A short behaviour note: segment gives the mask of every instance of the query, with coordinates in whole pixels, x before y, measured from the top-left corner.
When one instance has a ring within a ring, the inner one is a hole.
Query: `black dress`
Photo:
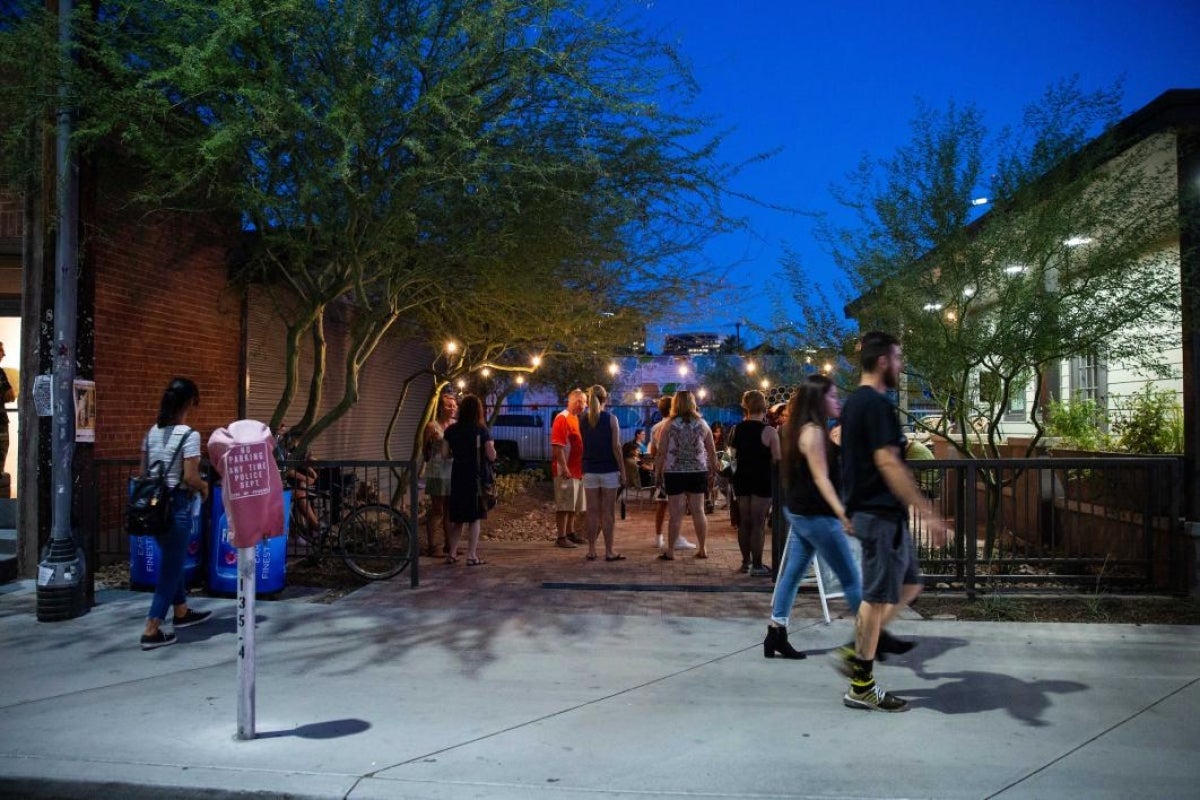
[[[445,430],[444,438],[449,447],[453,460],[451,474],[448,516],[452,523],[467,523],[486,518],[486,513],[479,500],[479,459],[486,459],[485,445],[492,438],[486,427],[455,423]]]

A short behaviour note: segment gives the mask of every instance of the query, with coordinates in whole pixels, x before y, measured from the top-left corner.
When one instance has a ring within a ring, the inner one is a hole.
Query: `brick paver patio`
[[[534,610],[567,613],[600,613],[622,615],[665,615],[719,618],[761,618],[765,624],[770,608],[772,578],[747,576],[738,570],[741,560],[735,529],[729,525],[728,510],[719,507],[709,518],[708,559],[695,559],[694,551],[678,550],[674,561],[660,561],[654,543],[654,504],[650,501],[630,503],[625,520],[617,519],[614,550],[627,556],[625,561],[604,562],[602,540],[597,544],[598,560],[586,561],[586,545],[571,549],[555,548],[552,538],[535,542],[480,542],[479,553],[488,563],[468,568],[462,556],[455,565],[446,565],[443,558],[422,557],[420,565],[420,587],[411,589],[407,571],[389,581],[371,584],[338,602],[416,608],[476,608],[492,611]],[[814,586],[804,585],[793,612],[796,618],[818,618],[822,615]],[[835,617],[849,614],[843,601],[831,600],[830,611]],[[689,540],[696,541],[690,518],[685,519],[682,532]],[[763,560],[770,563],[771,537],[768,531]]]

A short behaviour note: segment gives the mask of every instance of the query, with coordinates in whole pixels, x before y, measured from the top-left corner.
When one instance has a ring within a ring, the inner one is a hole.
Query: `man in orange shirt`
[[[580,389],[573,389],[568,395],[567,408],[555,417],[551,430],[552,459],[551,465],[555,494],[557,533],[556,547],[573,548],[586,541],[574,531],[574,518],[585,511],[584,493],[582,484],[583,472],[583,449],[579,418],[585,406],[586,400],[584,392]]]

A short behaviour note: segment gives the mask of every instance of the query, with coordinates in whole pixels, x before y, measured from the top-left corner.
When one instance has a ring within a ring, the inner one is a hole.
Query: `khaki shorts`
[[[555,477],[554,482],[555,506],[557,512],[576,513],[583,513],[586,509],[586,505],[582,479]]]

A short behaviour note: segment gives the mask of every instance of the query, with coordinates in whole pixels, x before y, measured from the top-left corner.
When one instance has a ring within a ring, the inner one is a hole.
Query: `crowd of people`
[[[766,658],[805,659],[788,639],[788,623],[800,583],[816,554],[837,575],[855,620],[855,638],[835,651],[837,667],[850,681],[842,702],[854,709],[904,711],[907,702],[877,686],[873,662],[911,649],[915,643],[896,638],[885,629],[899,610],[914,600],[923,586],[909,529],[910,509],[915,508],[935,534],[945,527],[904,462],[907,447],[888,391],[896,388],[902,364],[899,341],[879,331],[864,334],[858,346],[863,376],[843,406],[836,385],[824,374],[807,375],[786,404],[770,406],[761,391],[747,391],[742,398],[743,419],[729,428],[705,422],[693,393],[685,389],[657,401],[661,420],[622,445],[618,418],[609,410],[607,389],[597,385],[568,392],[566,407],[555,416],[550,434],[557,548],[586,547],[585,560],[598,561],[601,540],[606,563],[627,560],[615,546],[617,499],[631,481],[652,482],[656,494],[655,544],[660,560],[673,561],[680,549],[708,559],[708,518],[719,473],[728,480],[744,573],[771,577],[763,558],[766,525],[773,505],[773,475],[778,469],[788,530],[778,566],[763,650]],[[430,509],[426,517],[427,555],[437,555],[434,543],[440,529],[445,563],[457,565],[465,532],[467,567],[486,564],[478,549],[481,521],[487,517],[483,477],[497,457],[480,397],[441,394],[436,413],[424,432],[424,481]],[[200,399],[199,389],[189,379],[174,378],[162,396],[158,418],[141,443],[143,467],[164,463],[171,500],[171,528],[160,540],[163,555],[156,588],[141,638],[142,649],[155,649],[175,642],[173,629],[203,623],[211,613],[190,609],[182,573],[192,502],[207,496],[208,485],[199,472],[200,436],[186,421]],[[289,480],[301,505],[315,474],[294,464]],[[849,546],[853,537],[861,546],[861,566]],[[681,530],[690,515],[695,544]],[[172,612],[173,630],[163,628],[168,611]]]

